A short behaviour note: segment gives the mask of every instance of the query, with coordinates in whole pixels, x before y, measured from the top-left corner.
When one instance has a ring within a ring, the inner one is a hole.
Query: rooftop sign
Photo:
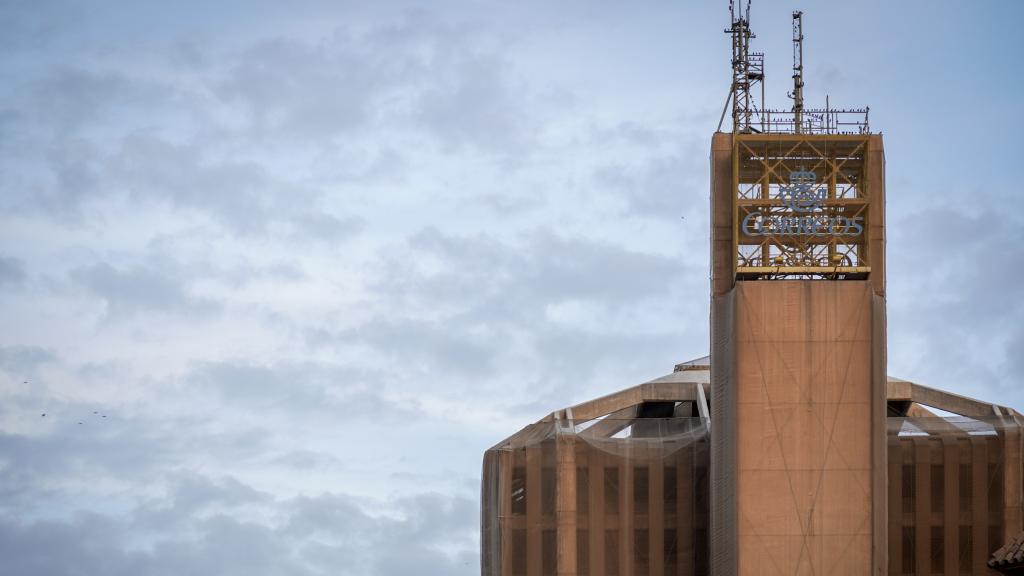
[[[831,279],[863,277],[870,271],[867,261],[866,236],[869,199],[864,184],[866,135],[777,134],[734,134],[735,248],[735,271],[739,279],[808,278]]]

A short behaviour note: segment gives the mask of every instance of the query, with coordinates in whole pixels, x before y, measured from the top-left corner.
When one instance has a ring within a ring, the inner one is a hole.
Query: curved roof
[[[616,420],[641,417],[641,405],[653,403],[673,403],[672,415],[678,417],[695,417],[710,418],[709,403],[711,384],[709,355],[677,364],[672,373],[620,391],[552,412],[537,422],[570,421],[576,424],[609,417]],[[1014,409],[926,386],[913,382],[889,376],[887,382],[887,398],[890,416],[916,418],[941,418],[932,409],[955,416],[948,421],[954,422],[967,433],[973,420],[1005,417],[1024,427],[1024,418]],[[526,429],[501,442],[498,446],[515,439],[524,433]]]

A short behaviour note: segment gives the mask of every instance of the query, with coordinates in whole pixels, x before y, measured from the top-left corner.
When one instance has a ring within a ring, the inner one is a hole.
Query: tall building
[[[482,499],[482,567],[484,576],[838,575],[907,575],[1012,573],[1024,563],[1022,512],[1022,418],[1015,410],[886,376],[885,162],[883,138],[869,129],[867,109],[803,108],[803,14],[794,13],[793,106],[782,112],[763,106],[763,54],[750,52],[749,4],[731,6],[733,83],[730,96],[733,131],[714,133],[711,144],[711,357],[681,364],[662,378],[551,414],[496,445],[485,454]]]

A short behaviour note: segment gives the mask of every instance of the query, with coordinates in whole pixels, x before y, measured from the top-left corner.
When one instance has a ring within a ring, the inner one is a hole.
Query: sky
[[[675,363],[703,356],[709,349],[708,151],[730,83],[726,1],[566,1],[172,2],[4,0],[0,7],[0,548],[6,571],[24,576],[173,574],[390,576],[478,574],[479,475],[484,450],[550,411],[670,373]],[[871,127],[885,136],[887,165],[889,374],[1024,409],[1024,307],[1019,296],[1024,266],[1024,218],[1019,209],[1016,107],[1023,89],[1013,38],[1024,11],[1021,2],[885,1],[834,3],[754,0],[755,49],[766,51],[768,104],[785,109],[790,78],[790,10],[804,9],[807,105],[870,106]]]

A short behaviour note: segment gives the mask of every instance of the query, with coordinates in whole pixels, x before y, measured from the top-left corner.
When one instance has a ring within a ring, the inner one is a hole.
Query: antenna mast
[[[755,37],[750,28],[750,0],[734,0],[730,0],[729,7],[731,19],[731,28],[724,31],[732,36],[732,62],[733,76],[730,94],[732,102],[733,132],[763,132],[764,84],[764,53],[749,51],[750,40]],[[760,86],[760,102],[755,100],[751,93],[756,86]],[[761,129],[755,128],[755,122]]]
[[[793,75],[793,90],[786,95],[793,101],[791,110],[765,109],[764,66],[764,53],[750,51],[750,40],[755,37],[750,28],[750,0],[729,0],[731,26],[723,31],[731,36],[732,52],[732,79],[728,96],[722,109],[717,131],[721,131],[727,113],[732,110],[733,134],[871,134],[868,119],[869,108],[832,109],[827,98],[825,109],[805,108],[804,93],[803,32],[802,11],[792,11]],[[753,93],[760,90],[759,100]]]
[[[804,85],[803,74],[803,53],[802,44],[804,37],[802,31],[802,11],[794,11],[792,15],[793,43],[793,76],[794,88],[790,96],[793,100],[793,116],[795,133],[803,132],[803,116],[804,106],[803,89]]]

